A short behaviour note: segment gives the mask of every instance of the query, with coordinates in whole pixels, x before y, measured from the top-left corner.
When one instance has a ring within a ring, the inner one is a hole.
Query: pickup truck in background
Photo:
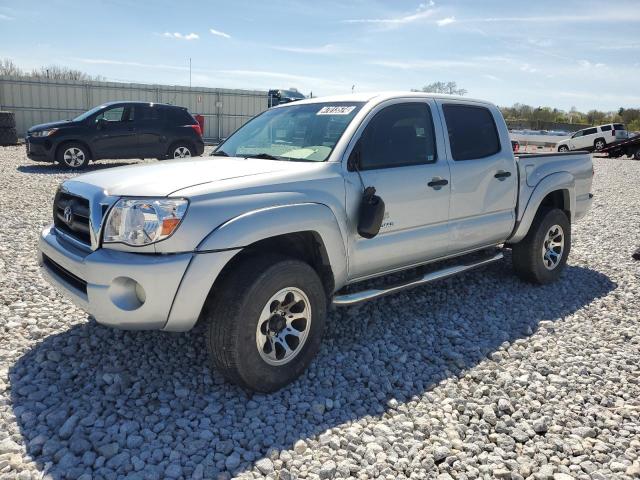
[[[319,349],[328,305],[347,306],[426,283],[500,260],[504,249],[511,249],[514,272],[527,281],[545,285],[559,278],[570,252],[572,223],[583,217],[591,205],[592,164],[590,155],[582,152],[514,156],[505,123],[498,108],[487,102],[443,95],[406,92],[351,95],[303,100],[269,109],[245,124],[216,149],[208,160],[189,159],[123,167],[83,175],[64,182],[55,195],[53,224],[41,233],[38,258],[47,279],[102,324],[128,329],[190,330],[198,320],[206,324],[206,342],[213,363],[228,379],[248,389],[269,392],[288,384],[305,370]],[[378,278],[376,288],[362,281]],[[383,282],[393,272],[394,283]]]

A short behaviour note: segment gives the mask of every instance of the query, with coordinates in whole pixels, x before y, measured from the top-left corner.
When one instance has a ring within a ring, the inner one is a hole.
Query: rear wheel
[[[640,148],[638,148],[633,155],[633,158],[636,160],[640,160]]]
[[[602,150],[606,145],[606,143],[604,139],[600,138],[594,141],[594,149],[597,151]]]
[[[213,291],[203,313],[207,326],[207,346],[214,365],[228,380],[250,390],[265,392],[275,391],[292,382],[305,370],[319,349],[324,327],[326,311],[326,296],[321,282],[315,270],[306,263],[278,255],[269,255],[261,257],[249,257],[241,261],[222,279],[220,289]]]
[[[56,159],[58,163],[65,167],[73,169],[81,169],[87,166],[89,159],[89,154],[87,149],[84,145],[77,143],[67,143],[58,148]]]
[[[520,242],[512,246],[512,259],[515,272],[519,277],[527,281],[540,284],[547,284],[558,279],[566,263],[571,248],[571,238],[570,223],[565,213],[561,209],[543,209],[538,212],[532,224],[526,237]]]
[[[563,152],[568,152],[569,150],[568,146],[564,145],[562,145],[558,148],[558,152],[565,153]]]
[[[191,145],[187,143],[176,143],[171,146],[169,150],[169,158],[177,159],[180,158],[189,158],[195,155],[195,151]]]

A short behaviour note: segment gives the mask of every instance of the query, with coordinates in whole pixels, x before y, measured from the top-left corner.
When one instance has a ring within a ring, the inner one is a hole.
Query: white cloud
[[[211,28],[210,27],[209,32],[213,35],[218,36],[229,39],[232,36],[224,32]]]
[[[436,21],[437,25],[441,27],[444,26],[449,25],[453,23],[455,23],[456,20],[455,17],[451,16],[452,17],[447,17]]]
[[[166,32],[162,34],[164,37],[177,39],[182,40],[187,40],[187,41],[199,39],[199,35],[194,33],[184,34],[177,32]]]
[[[282,51],[295,53],[314,54],[329,54],[338,53],[339,49],[336,45],[331,44],[327,44],[319,47],[303,47],[281,46],[272,46],[271,49]]]
[[[596,23],[611,22],[636,22],[640,21],[640,10],[636,9],[605,9],[582,15],[576,14],[557,14],[545,16],[532,16],[484,17],[460,19],[459,22],[472,23],[506,23],[585,23],[592,22]]]
[[[379,66],[404,70],[421,70],[443,68],[443,69],[452,68],[473,68],[482,66],[482,63],[471,61],[441,60],[418,60],[398,61],[392,60],[388,61],[382,60],[369,62],[369,64]]]
[[[0,20],[9,21],[14,20],[14,18],[10,16],[4,14],[0,14]]]
[[[530,64],[526,63],[525,63],[520,66],[520,70],[527,73],[534,73],[538,71],[539,70],[533,67]]]
[[[483,74],[482,77],[486,78],[493,81],[501,81],[503,80],[498,77],[490,74]]]
[[[606,66],[604,63],[593,63],[587,60],[582,59],[584,60],[579,60],[578,63],[581,67],[586,69],[595,68],[602,68]]]
[[[378,24],[390,26],[398,26],[412,23],[429,18],[435,13],[435,9],[431,8],[435,5],[432,1],[428,5],[420,4],[415,13],[384,18],[365,18],[344,20],[343,23],[360,24],[360,23],[369,24]]]

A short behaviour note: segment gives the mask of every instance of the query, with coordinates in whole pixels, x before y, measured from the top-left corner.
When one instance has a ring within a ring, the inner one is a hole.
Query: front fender
[[[323,204],[313,203],[302,203],[300,204],[269,207],[248,212],[227,221],[212,231],[197,247],[196,251],[211,251],[242,248],[259,241],[280,235],[299,232],[314,232],[321,238],[333,272],[335,285],[340,286],[346,284],[347,274],[347,258],[344,239],[335,216],[330,208]]]
[[[522,240],[527,234],[538,210],[545,197],[551,192],[560,190],[564,192],[565,198],[569,200],[570,222],[571,216],[575,210],[576,201],[575,194],[575,179],[573,175],[568,172],[564,171],[551,174],[542,179],[534,188],[526,203],[519,202],[523,209],[523,213],[514,230],[514,234],[506,241],[509,243],[516,243]]]

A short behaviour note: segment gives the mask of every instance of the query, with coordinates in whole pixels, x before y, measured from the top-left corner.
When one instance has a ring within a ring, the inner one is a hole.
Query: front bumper
[[[27,135],[25,139],[25,145],[27,156],[30,159],[35,161],[54,162],[55,160],[55,149],[56,145],[48,137],[42,138],[34,137]]]
[[[89,313],[101,324],[124,329],[133,329],[183,331],[189,330],[196,322],[213,282],[226,263],[237,252],[187,253],[163,255],[132,253],[103,249],[94,251],[82,249],[67,240],[52,227],[48,227],[42,231],[39,242],[39,263],[44,277],[60,292],[78,306]]]

